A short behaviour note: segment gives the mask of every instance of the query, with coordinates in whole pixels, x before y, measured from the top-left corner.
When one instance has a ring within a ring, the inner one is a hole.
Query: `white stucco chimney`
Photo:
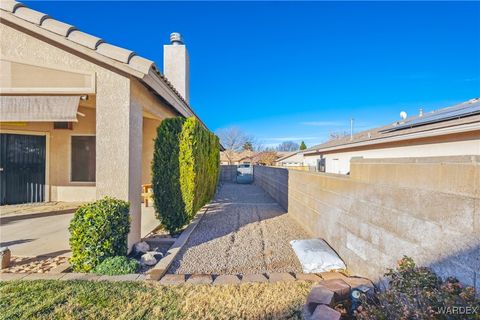
[[[186,101],[189,102],[189,59],[187,49],[183,42],[182,36],[178,33],[175,32],[170,35],[170,45],[164,45],[164,74]]]

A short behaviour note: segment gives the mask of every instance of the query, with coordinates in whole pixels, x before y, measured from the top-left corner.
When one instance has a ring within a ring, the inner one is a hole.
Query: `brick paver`
[[[324,287],[320,286],[314,286],[307,297],[306,305],[307,304],[308,312],[313,313],[316,307],[320,304],[330,305],[333,303],[334,297],[334,292]]]
[[[125,275],[112,275],[114,276],[105,275],[99,276],[101,277],[96,280],[100,281],[135,281],[139,276],[139,274],[127,274]]]
[[[19,280],[27,276],[29,274],[25,273],[0,273],[0,281],[10,281]]]
[[[95,274],[79,273],[65,273],[64,276],[59,280],[88,280],[93,281],[98,280],[99,277],[100,279],[100,276]]]
[[[268,275],[270,283],[271,282],[280,282],[291,281],[295,281],[295,277],[288,273],[269,273]]]
[[[322,279],[319,275],[315,274],[314,274],[296,273],[295,276],[296,279],[301,281],[305,281],[316,282],[323,280]]]
[[[242,276],[242,282],[268,282],[268,278],[265,275],[261,274],[247,274]]]
[[[339,320],[341,317],[341,313],[325,305],[319,305],[315,310],[315,311],[310,318],[310,320]]]
[[[160,279],[160,283],[166,285],[177,285],[184,284],[186,280],[186,278],[184,274],[167,274]]]
[[[234,284],[239,284],[240,282],[240,280],[238,276],[234,275],[220,275],[216,277],[213,283],[215,285]]]
[[[350,286],[344,281],[340,279],[332,279],[330,280],[324,280],[317,286],[322,286],[334,292],[336,301],[339,301],[344,299],[348,299],[350,295]]]
[[[36,273],[32,273],[28,275],[25,277],[21,279],[24,280],[56,280],[60,279],[66,275],[64,274],[46,274]]]
[[[190,276],[189,276],[186,282],[186,283],[191,284],[211,284],[213,283],[213,279],[211,275],[203,274],[194,274]]]

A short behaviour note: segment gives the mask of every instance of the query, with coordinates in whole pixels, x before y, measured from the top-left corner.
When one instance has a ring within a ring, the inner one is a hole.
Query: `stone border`
[[[186,243],[193,232],[203,217],[210,207],[207,203],[207,205],[200,209],[193,220],[176,240],[167,252],[165,256],[157,262],[157,264],[147,272],[146,277],[147,280],[160,280],[165,274],[175,258]]]
[[[45,274],[37,273],[0,273],[0,282],[20,280],[24,281],[37,280],[77,280],[100,281],[142,281],[146,280],[145,275],[141,274],[132,274],[112,276],[101,275],[84,273],[43,273]]]
[[[235,285],[243,283],[272,283],[298,281],[304,281],[316,283],[314,288],[318,287],[333,292],[329,301],[319,301],[315,293],[311,293],[311,297],[307,301],[306,309],[309,303],[314,303],[316,307],[321,304],[329,305],[335,301],[337,302],[348,298],[350,294],[350,290],[358,288],[362,286],[374,287],[372,282],[366,278],[354,277],[348,277],[341,273],[335,272],[328,272],[324,273],[309,274],[299,273],[275,273],[234,275],[187,274],[169,274],[163,275],[160,281],[156,281],[143,274],[132,274],[111,276],[86,273],[0,273],[0,281],[31,280],[59,280],[110,281],[114,282],[119,281],[145,281],[162,285]]]
[[[220,275],[202,274],[166,274],[159,280],[160,284],[167,285],[201,284],[209,284],[216,285],[248,283],[271,283],[284,282],[299,281],[316,282],[321,283],[322,281],[336,279],[346,279],[347,277],[341,273],[328,272],[328,273],[307,274],[301,273],[282,273],[248,274],[224,274]]]

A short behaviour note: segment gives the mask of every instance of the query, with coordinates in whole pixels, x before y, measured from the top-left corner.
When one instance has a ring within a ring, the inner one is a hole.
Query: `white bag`
[[[336,253],[323,239],[306,239],[304,240],[292,240],[290,243],[302,266],[304,273],[316,273],[341,270],[346,270],[346,266],[339,256]]]

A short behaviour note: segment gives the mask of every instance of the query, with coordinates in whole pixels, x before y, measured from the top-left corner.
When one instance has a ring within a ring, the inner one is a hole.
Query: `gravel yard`
[[[302,272],[301,266],[289,243],[290,240],[310,238],[308,233],[290,217],[286,213],[274,200],[259,187],[255,185],[229,184],[223,184],[217,194],[209,209],[193,233],[185,246],[176,258],[169,269],[169,273],[188,274],[198,273],[217,274],[248,274],[272,272]]]

